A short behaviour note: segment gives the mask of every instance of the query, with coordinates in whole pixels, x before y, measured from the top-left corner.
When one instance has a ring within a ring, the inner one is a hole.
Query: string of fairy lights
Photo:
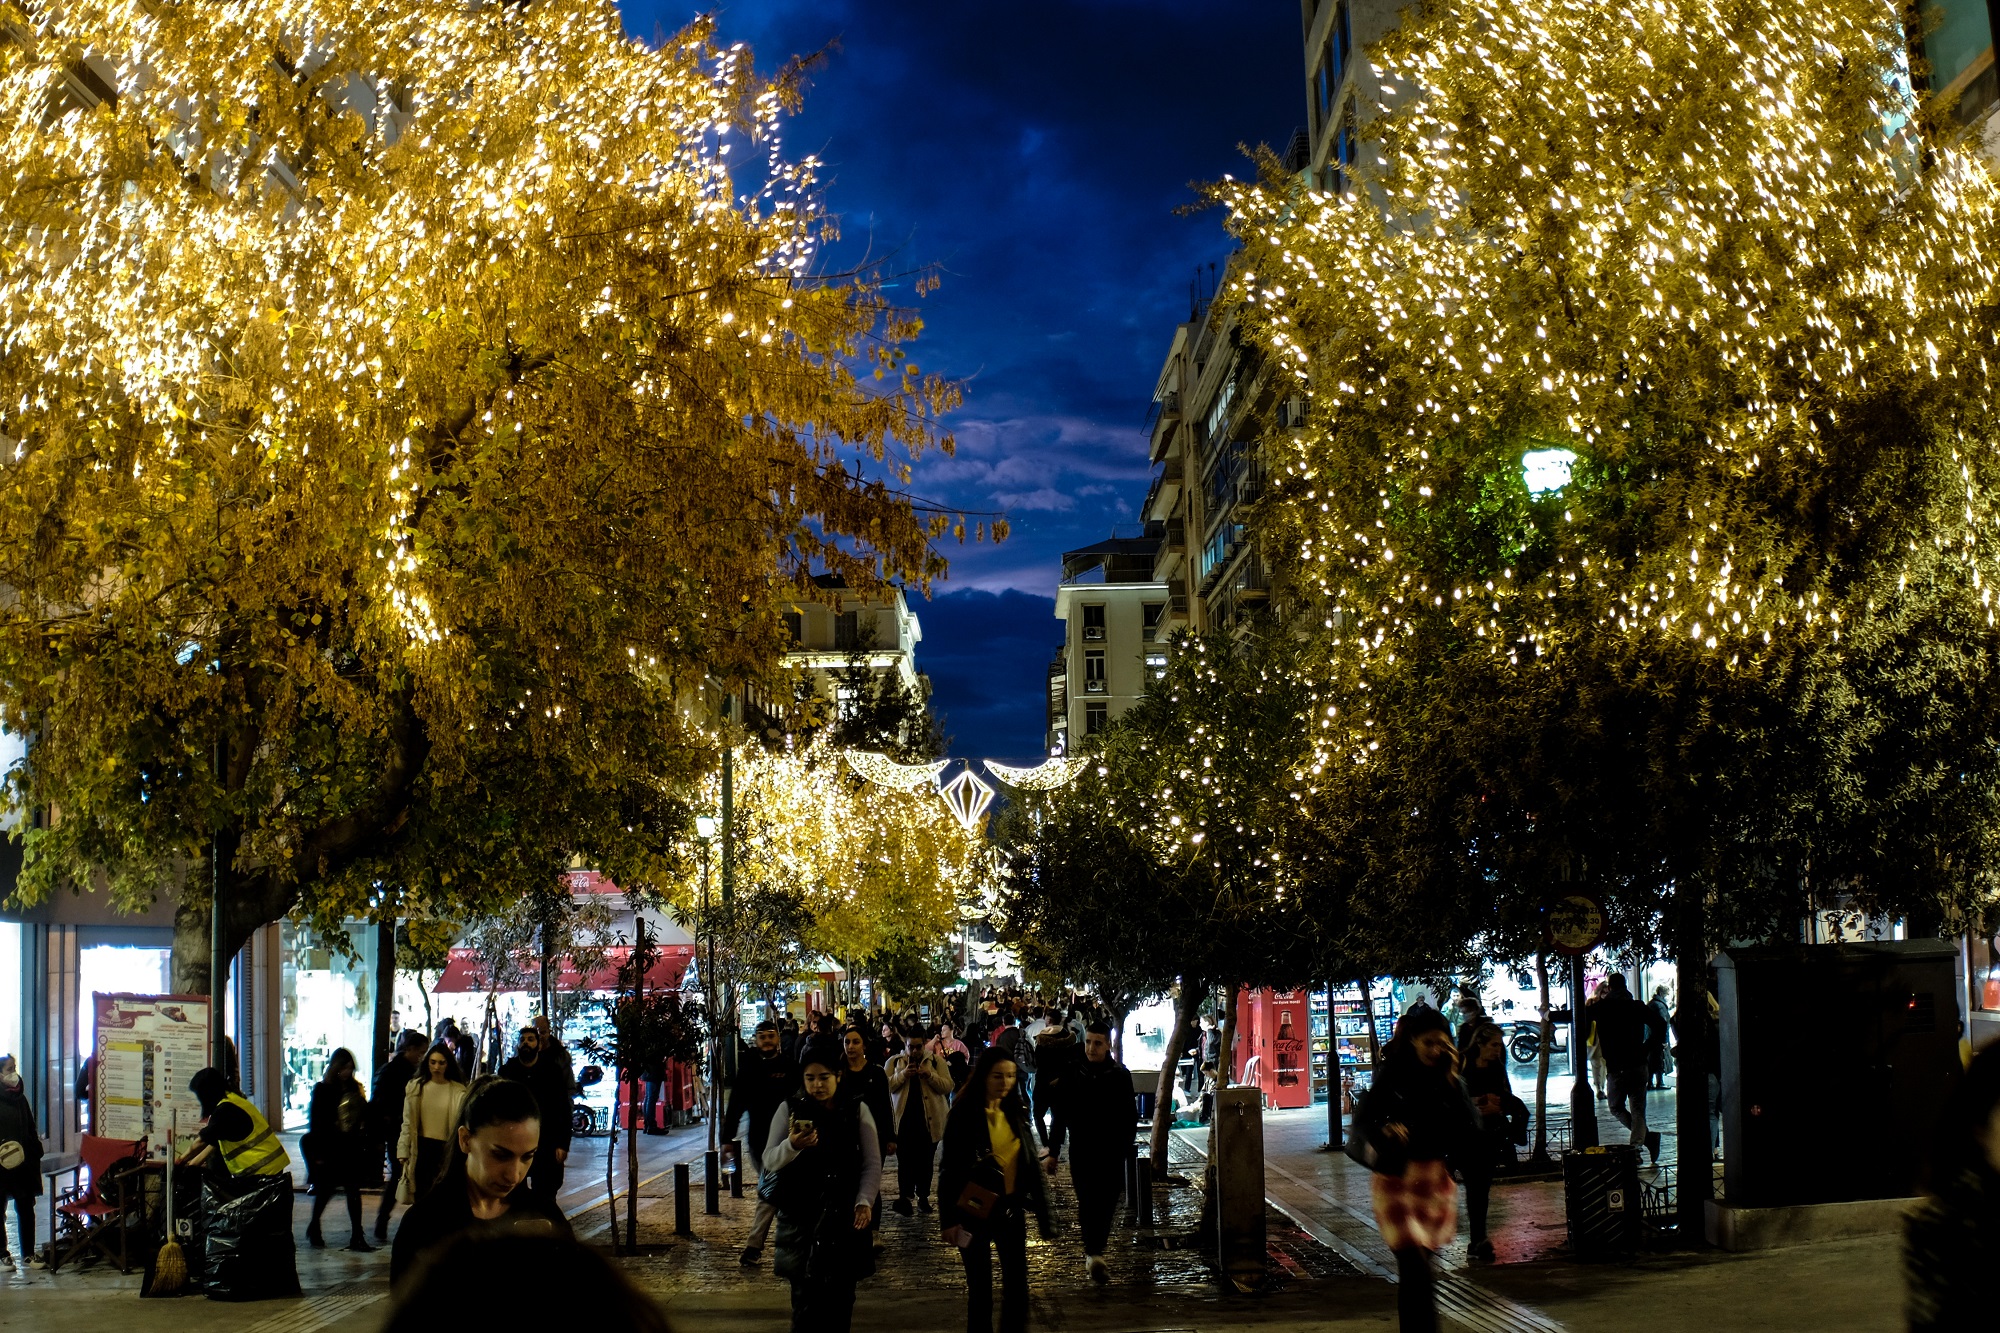
[[[1424,625],[1484,642],[1493,657],[1518,666],[1585,632],[1647,637],[1712,653],[1723,670],[1745,669],[1802,640],[1836,642],[1866,605],[1840,599],[1777,508],[1850,467],[1863,417],[1893,403],[1907,412],[1909,435],[1934,439],[1958,489],[1917,519],[1895,590],[1940,558],[1960,566],[1986,625],[1994,625],[1996,451],[1993,306],[2000,194],[1977,146],[1923,136],[1900,13],[1873,0],[1735,6],[1707,0],[1606,7],[1588,0],[1475,0],[1416,13],[1369,53],[1381,85],[1367,137],[1381,158],[1344,192],[1232,181],[1218,192],[1246,249],[1228,290],[1284,387],[1308,400],[1308,424],[1266,447],[1278,483],[1266,527],[1320,633],[1329,683],[1314,774],[1372,754],[1366,681],[1394,667]],[[1458,514],[1513,503],[1524,547],[1540,544],[1534,567],[1502,550],[1478,573],[1446,539]],[[1524,455],[1562,460],[1560,481],[1520,487]]]

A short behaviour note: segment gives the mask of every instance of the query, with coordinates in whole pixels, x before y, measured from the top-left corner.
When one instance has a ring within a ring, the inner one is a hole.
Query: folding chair
[[[128,1141],[83,1135],[76,1165],[71,1174],[75,1183],[58,1197],[53,1208],[56,1235],[51,1238],[49,1268],[52,1273],[69,1260],[100,1254],[117,1262],[122,1274],[131,1272],[128,1223],[135,1208],[143,1208],[142,1194],[130,1188],[143,1169],[146,1140]],[[80,1178],[87,1171],[88,1181]]]

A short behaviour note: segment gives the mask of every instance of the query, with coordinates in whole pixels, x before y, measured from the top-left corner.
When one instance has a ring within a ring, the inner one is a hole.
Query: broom
[[[170,1296],[179,1294],[187,1279],[186,1261],[175,1233],[173,1170],[178,1147],[176,1107],[170,1114],[170,1145],[167,1157],[165,1182],[166,1204],[166,1237],[156,1256],[154,1278],[148,1294],[154,1296]]]

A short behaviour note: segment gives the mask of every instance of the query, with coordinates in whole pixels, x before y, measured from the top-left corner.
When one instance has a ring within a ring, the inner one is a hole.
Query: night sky
[[[827,258],[836,267],[867,253],[892,254],[897,268],[939,267],[944,286],[921,301],[927,331],[911,353],[921,367],[966,381],[966,404],[951,418],[958,454],[919,465],[917,493],[968,510],[1005,510],[1014,531],[1007,543],[953,549],[951,576],[921,613],[925,638],[918,653],[957,756],[1035,762],[1041,751],[1045,669],[1060,635],[1052,600],[1061,553],[1135,524],[1149,474],[1142,426],[1165,349],[1188,310],[1191,281],[1231,247],[1215,212],[1179,217],[1196,181],[1249,170],[1238,144],[1266,142],[1281,151],[1305,115],[1299,6],[1291,0],[1078,0],[1065,4],[938,0],[749,0],[720,10],[721,39],[750,43],[762,70],[833,44],[786,136],[787,155],[819,154],[826,162],[827,204],[841,219],[842,240]],[[672,0],[624,0],[627,28],[644,38],[677,28],[695,9]]]

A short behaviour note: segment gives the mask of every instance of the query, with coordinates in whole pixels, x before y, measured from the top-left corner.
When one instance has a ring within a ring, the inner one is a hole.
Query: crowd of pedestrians
[[[1132,1076],[1112,1055],[1109,1022],[1086,998],[1070,995],[1054,1003],[1016,993],[991,992],[920,1023],[896,1014],[817,1015],[809,1025],[790,1018],[758,1024],[753,1047],[741,1054],[719,1130],[725,1140],[742,1135],[758,1177],[757,1207],[740,1262],[755,1269],[772,1246],[774,1274],[790,1282],[796,1333],[844,1333],[851,1323],[856,1286],[875,1271],[890,1163],[896,1167],[890,1211],[929,1228],[960,1255],[970,1329],[1012,1332],[1027,1327],[1028,1310],[1027,1227],[1050,1240],[1062,1230],[1049,1202],[1047,1179],[1061,1169],[1066,1149],[1078,1204],[1083,1277],[1102,1283],[1109,1275],[1103,1257],[1134,1145],[1137,1118]]]

